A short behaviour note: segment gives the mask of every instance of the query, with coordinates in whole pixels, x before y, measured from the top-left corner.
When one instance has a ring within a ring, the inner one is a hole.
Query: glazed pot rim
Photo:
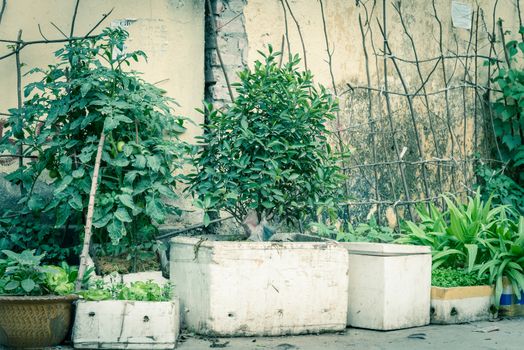
[[[73,301],[79,299],[78,295],[74,294],[70,294],[66,295],[54,295],[32,296],[8,295],[0,295],[0,303],[5,302],[50,302]]]

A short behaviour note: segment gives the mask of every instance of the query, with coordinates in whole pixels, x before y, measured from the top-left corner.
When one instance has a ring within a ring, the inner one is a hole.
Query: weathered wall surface
[[[497,20],[501,17],[504,31],[511,31],[505,41],[519,37],[519,8],[517,0],[424,0],[385,1],[385,12],[382,0],[247,0],[216,0],[217,8],[242,8],[242,15],[218,31],[219,48],[227,57],[246,52],[228,45],[224,38],[244,28],[247,41],[247,66],[261,57],[256,53],[271,44],[275,50],[301,54],[303,67],[312,70],[318,82],[329,88],[340,97],[341,107],[338,120],[332,126],[345,146],[354,152],[347,166],[352,194],[358,203],[386,200],[386,206],[432,197],[447,191],[458,193],[470,188],[473,177],[472,157],[477,151],[488,158],[491,150],[486,137],[492,131],[485,112],[485,88],[488,84],[488,67],[483,64],[488,56],[503,58],[500,30]],[[469,7],[471,15],[463,25],[454,24],[453,9],[456,5]],[[224,82],[217,79],[213,94],[217,100],[229,100]],[[387,81],[389,94],[385,96],[384,43],[383,30],[386,36],[390,55],[397,59],[387,58]],[[216,11],[218,21],[227,21],[232,16],[221,16],[228,11]],[[364,213],[378,209],[370,205]],[[369,163],[378,163],[378,167],[369,167]],[[395,163],[400,155],[403,163]],[[421,62],[417,65],[412,62],[416,58]]]

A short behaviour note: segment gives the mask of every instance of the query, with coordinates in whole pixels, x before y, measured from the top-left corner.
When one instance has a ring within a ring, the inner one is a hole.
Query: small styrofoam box
[[[128,301],[108,300],[106,301],[81,301],[77,302],[75,321],[73,328],[72,338],[75,349],[174,349],[180,331],[179,310],[178,301],[162,302]]]
[[[349,259],[348,326],[380,330],[392,330],[427,325],[430,321],[431,256],[430,247],[390,244],[356,242],[343,244],[349,252]]]
[[[227,336],[236,336],[300,334],[343,330],[346,326],[347,311],[348,267],[348,253],[340,244],[320,242],[242,242],[207,241],[187,237],[176,237],[171,242],[171,277],[176,295],[180,298],[183,322],[188,329],[200,334]]]
[[[438,324],[453,324],[485,320],[493,318],[492,310],[494,289],[492,286],[469,286],[467,287],[460,287],[446,288],[432,287],[431,292],[431,323]]]

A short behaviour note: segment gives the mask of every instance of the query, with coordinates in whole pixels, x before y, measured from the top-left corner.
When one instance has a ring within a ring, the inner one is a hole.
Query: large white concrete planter
[[[72,337],[74,349],[175,349],[180,327],[178,301],[162,302],[128,301],[109,300],[107,301],[78,301],[75,320]]]
[[[200,334],[224,336],[235,336],[300,334],[342,330],[346,328],[348,278],[348,253],[341,245],[334,243],[306,242],[237,242],[203,241],[196,238],[178,237],[171,240],[171,277],[176,295],[180,298],[183,322],[188,329]]]
[[[431,256],[429,247],[391,244],[365,243],[358,242],[356,243],[343,243],[349,253],[349,290],[348,317],[347,322],[348,326],[380,330],[392,330],[427,325],[430,321]]]
[[[490,286],[470,286],[466,287],[457,287],[449,288],[431,287],[431,323],[438,324],[453,324],[485,320],[493,318],[493,299],[494,289]]]

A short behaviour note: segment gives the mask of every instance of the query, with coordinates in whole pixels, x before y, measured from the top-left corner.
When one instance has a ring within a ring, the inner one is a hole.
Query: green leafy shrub
[[[495,135],[498,141],[502,159],[506,163],[507,171],[510,177],[521,187],[524,183],[524,146],[523,142],[524,132],[524,95],[522,92],[522,87],[524,83],[524,73],[521,59],[524,53],[524,42],[520,42],[513,40],[507,43],[505,49],[507,53],[508,60],[505,67],[500,67],[493,81],[497,84],[501,91],[493,105],[493,110],[495,111],[494,126]],[[521,27],[519,32],[524,33],[524,27]]]
[[[169,283],[162,286],[152,281],[142,282],[144,281],[131,282],[130,284],[118,283],[106,283],[102,280],[97,280],[88,290],[78,293],[86,300],[96,301],[105,300],[122,300],[145,301],[170,301],[172,298],[172,287]]]
[[[26,250],[20,253],[15,253],[8,250],[3,250],[2,252],[5,258],[0,259],[0,294],[17,295],[42,295],[51,294],[64,295],[71,294],[74,290],[74,284],[77,274],[77,269],[69,267],[65,262],[60,268],[59,266],[41,265],[44,254],[40,255],[36,255],[34,250]]]
[[[24,145],[24,155],[37,155],[37,159],[10,174],[7,178],[15,184],[23,184],[26,191],[21,201],[32,211],[52,213],[56,219],[53,225],[58,228],[68,224],[82,225],[88,201],[93,167],[99,138],[102,132],[106,135],[98,186],[93,223],[95,236],[99,242],[120,243],[129,247],[151,240],[158,233],[155,224],[164,222],[167,215],[179,213],[179,209],[169,203],[176,199],[175,186],[179,177],[176,172],[183,166],[186,148],[177,136],[185,131],[183,118],[174,115],[175,101],[165,96],[164,91],[142,80],[137,73],[122,68],[146,55],[142,51],[122,53],[128,33],[120,29],[107,29],[94,39],[72,41],[55,53],[60,62],[45,70],[35,69],[31,72],[44,74],[41,79],[26,86],[24,92],[26,99],[23,109],[10,109],[9,129],[3,139],[2,148],[15,153],[20,145]],[[53,197],[47,202],[33,191],[34,185],[46,170],[52,181]],[[10,138],[15,140],[14,145],[9,142]]]
[[[519,220],[512,220],[502,221],[495,226],[492,230],[488,231],[485,243],[489,253],[489,258],[486,258],[478,267],[478,273],[480,277],[487,272],[489,277],[489,283],[495,285],[495,292],[497,304],[499,302],[503,287],[503,278],[506,277],[511,284],[515,295],[520,296],[524,289],[524,216],[520,216]]]
[[[404,224],[405,234],[396,241],[402,243],[422,245],[428,245],[432,247],[433,271],[442,267],[463,270],[468,274],[475,273],[479,279],[495,285],[495,304],[498,305],[502,291],[502,282],[504,277],[508,278],[512,285],[514,293],[519,296],[524,289],[524,218],[507,206],[492,206],[490,200],[482,202],[479,191],[474,198],[469,198],[466,205],[451,197],[444,196],[448,209],[442,212],[431,204],[429,214],[424,207],[419,207],[417,211],[421,221],[418,225],[409,221]]]
[[[59,261],[63,261],[72,256],[76,249],[75,242],[67,242],[66,231],[64,228],[58,229],[53,227],[41,213],[37,212],[33,212],[25,207],[22,211],[18,212],[7,210],[0,219],[0,250],[11,250],[15,252],[21,252],[25,250],[35,250],[37,254],[45,254],[43,261],[47,263],[54,263]]]
[[[518,211],[522,215],[524,215],[524,188],[516,182],[510,177],[505,174],[505,168],[495,169],[490,168],[484,165],[481,165],[476,168],[476,173],[479,180],[480,186],[479,190],[481,191],[483,200],[487,200],[491,196],[493,204],[499,204],[506,205]]]
[[[223,210],[235,217],[238,222],[243,222],[250,213],[254,212],[259,223],[265,218],[274,219],[296,225],[307,217],[314,217],[321,213],[334,214],[340,196],[343,180],[336,156],[329,143],[326,123],[333,119],[338,103],[324,87],[314,87],[312,72],[298,70],[299,59],[297,55],[283,66],[279,67],[278,56],[270,47],[268,54],[261,53],[265,62],[256,61],[253,70],[246,69],[239,74],[240,81],[236,86],[237,96],[233,104],[222,110],[215,110],[209,105],[207,109],[209,123],[201,140],[201,147],[195,161],[196,173],[191,175],[191,191],[197,199],[197,205],[206,211]],[[210,221],[206,213],[205,222]]]
[[[479,277],[477,273],[470,272],[470,273],[462,269],[457,269],[452,267],[442,268],[443,267],[432,270],[432,286],[447,288],[455,287],[474,286],[485,285],[489,284],[486,276]]]
[[[459,199],[449,196],[442,196],[448,209],[442,213],[434,204],[430,204],[429,212],[425,206],[419,206],[416,211],[420,219],[419,225],[408,220],[403,226],[405,234],[397,240],[398,243],[424,245],[432,247],[433,266],[434,269],[440,266],[447,267],[466,268],[470,273],[478,262],[487,259],[486,233],[492,231],[502,221],[506,221],[505,211],[510,210],[504,206],[493,207],[490,200],[483,202],[479,191],[473,198],[469,197],[466,204],[462,204]]]

